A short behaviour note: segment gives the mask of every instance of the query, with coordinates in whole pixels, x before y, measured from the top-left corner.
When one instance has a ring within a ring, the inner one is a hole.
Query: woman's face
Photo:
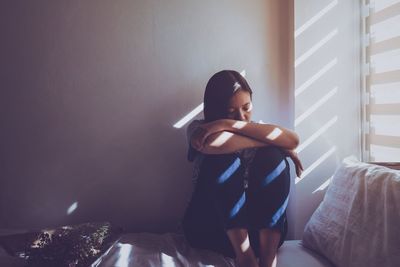
[[[228,119],[232,119],[234,120],[250,122],[251,121],[251,117],[252,105],[250,93],[246,91],[242,90],[237,90],[231,98],[229,102],[228,109]]]

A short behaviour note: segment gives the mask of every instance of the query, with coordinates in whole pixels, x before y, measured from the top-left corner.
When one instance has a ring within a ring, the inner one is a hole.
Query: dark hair
[[[236,71],[230,70],[223,70],[213,75],[209,80],[206,87],[204,95],[204,118],[206,122],[222,119],[226,118],[228,114],[228,108],[229,100],[237,90],[242,90],[248,92],[252,97],[252,91],[250,87],[247,82],[241,74]]]

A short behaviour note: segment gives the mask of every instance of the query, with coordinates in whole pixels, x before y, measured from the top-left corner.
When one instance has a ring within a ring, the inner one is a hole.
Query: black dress
[[[248,229],[251,246],[258,257],[259,255],[259,236],[258,231],[263,228],[272,228],[279,229],[281,236],[280,246],[283,242],[287,233],[287,223],[286,210],[289,198],[290,178],[289,165],[283,152],[278,147],[272,146],[267,147],[247,149],[231,154],[207,155],[193,155],[193,148],[189,148],[189,158],[201,157],[201,160],[197,160],[198,168],[195,189],[190,202],[185,212],[183,223],[184,234],[189,243],[196,248],[209,249],[229,257],[235,257],[235,254],[225,230],[233,228],[243,228]]]

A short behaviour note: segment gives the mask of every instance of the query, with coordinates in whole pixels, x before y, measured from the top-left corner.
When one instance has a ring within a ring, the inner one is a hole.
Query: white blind
[[[369,161],[377,161],[400,162],[400,0],[365,0],[363,4],[363,28],[364,32],[363,49],[364,72],[363,73],[363,144],[364,160]]]

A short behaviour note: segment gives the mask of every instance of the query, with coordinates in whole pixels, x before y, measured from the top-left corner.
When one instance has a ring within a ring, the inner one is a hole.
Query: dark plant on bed
[[[51,230],[43,230],[38,236],[36,240],[27,247],[26,252],[27,261],[30,266],[66,266],[70,267],[75,266],[89,266],[111,246],[117,239],[122,230],[111,227],[111,223],[87,223],[74,226],[66,226]]]

